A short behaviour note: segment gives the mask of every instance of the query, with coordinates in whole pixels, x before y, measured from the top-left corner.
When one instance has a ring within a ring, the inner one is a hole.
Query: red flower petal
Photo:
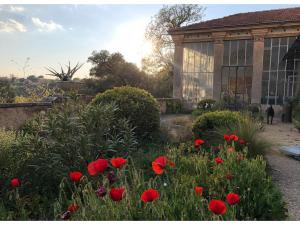
[[[211,200],[209,203],[209,210],[213,212],[214,214],[221,215],[225,214],[227,209],[226,210],[226,206],[224,202],[220,200]]]
[[[126,165],[127,160],[121,157],[117,157],[119,158],[114,158],[110,160],[111,163],[113,167],[118,168],[122,168],[125,163]]]
[[[203,191],[203,187],[199,186],[197,186],[196,188],[195,186],[195,191],[196,195],[201,195],[202,197]]]
[[[97,175],[99,173],[103,173],[106,169],[108,166],[108,160],[104,159],[97,159],[97,160],[92,162],[88,164],[88,173],[92,176]]]
[[[163,173],[164,171],[163,167],[157,163],[156,162],[152,162],[152,168],[154,172],[154,173],[159,175]]]
[[[231,135],[230,136],[230,140],[237,141],[238,140],[238,136],[237,136],[233,134]]]
[[[159,194],[157,190],[153,189],[149,189],[145,191],[144,191],[141,196],[141,200],[144,202],[151,202],[158,199],[159,198]]]
[[[82,176],[82,173],[78,171],[74,171],[69,173],[69,177],[71,180],[72,181],[76,182],[80,180]]]
[[[125,189],[126,188],[112,188],[110,192],[110,198],[114,201],[118,201],[122,200]]]
[[[167,162],[167,157],[163,156],[161,156],[157,158],[153,161],[155,162],[160,165],[160,166],[164,168],[166,166]]]
[[[15,178],[11,180],[11,186],[14,187],[19,187],[21,184],[20,180],[17,178]]]
[[[224,134],[224,139],[227,141],[231,140],[230,139],[230,135]]]
[[[229,193],[226,197],[226,202],[227,200],[228,204],[233,205],[238,204],[240,200],[239,195],[235,193]]]
[[[217,164],[222,164],[224,161],[222,158],[218,157],[217,157],[214,159]]]
[[[196,149],[197,148],[203,144],[205,143],[205,141],[201,139],[197,139],[194,141],[194,145]]]
[[[68,206],[68,212],[69,210],[71,214],[72,213],[76,212],[79,208],[79,206],[75,203],[73,203]]]

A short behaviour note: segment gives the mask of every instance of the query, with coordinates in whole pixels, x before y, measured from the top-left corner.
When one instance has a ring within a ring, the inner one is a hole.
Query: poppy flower
[[[195,190],[196,195],[198,195],[202,196],[203,191],[203,187],[199,186],[197,186],[196,185]]]
[[[157,200],[159,198],[159,194],[157,190],[153,189],[147,189],[149,190],[144,191],[141,196],[141,200],[144,202],[151,202]]]
[[[79,208],[79,206],[75,203],[73,203],[68,206],[68,210],[71,214],[72,213],[76,212]]]
[[[168,161],[169,166],[172,168],[176,167],[175,166],[175,163],[171,161]]]
[[[194,145],[196,149],[197,148],[203,144],[205,143],[205,141],[201,139],[197,139],[194,141]]]
[[[235,148],[231,147],[230,146],[227,150],[228,153],[232,153],[235,152]]]
[[[107,192],[105,187],[103,186],[99,186],[97,190],[96,191],[97,198],[98,196],[100,198],[105,196]]]
[[[88,173],[92,176],[94,176],[100,173],[103,173],[106,169],[108,166],[108,160],[104,159],[97,159],[97,160],[92,162],[88,164]]]
[[[118,158],[112,158],[110,161],[113,167],[118,168],[122,168],[123,166],[127,161],[127,160],[121,157],[116,157]]]
[[[69,177],[71,180],[72,181],[76,182],[80,180],[82,176],[82,173],[78,171],[74,171],[69,173]]]
[[[209,210],[213,212],[214,214],[221,215],[225,214],[227,209],[226,210],[226,206],[224,202],[220,200],[214,200],[214,199],[209,202]]]
[[[233,174],[230,172],[229,171],[226,175],[226,179],[228,180],[232,180],[233,178]]]
[[[68,220],[71,216],[71,212],[69,211],[64,212],[61,216],[61,219],[64,220]]]
[[[157,158],[152,162],[152,168],[155,173],[156,174],[160,175],[161,174],[164,172],[164,168],[166,167],[167,163],[167,157],[163,156],[161,156]]]
[[[110,185],[117,181],[117,178],[114,172],[112,171],[111,171],[107,174],[107,178],[108,180]]]
[[[19,187],[21,184],[20,180],[17,178],[15,178],[11,180],[11,186],[14,187]]]
[[[242,145],[245,145],[247,143],[244,139],[240,139],[239,143]]]
[[[221,164],[225,161],[220,157],[217,157],[214,159],[217,164]]]
[[[240,200],[239,195],[235,193],[229,193],[226,197],[226,202],[227,200],[228,204],[233,205],[238,204]]]
[[[126,188],[112,188],[110,191],[110,198],[114,201],[118,201],[122,200],[125,189]]]
[[[233,134],[231,135],[230,136],[230,140],[237,141],[238,140],[238,136],[237,136]]]
[[[224,134],[224,139],[227,141],[231,140],[230,139],[230,135],[226,134]]]

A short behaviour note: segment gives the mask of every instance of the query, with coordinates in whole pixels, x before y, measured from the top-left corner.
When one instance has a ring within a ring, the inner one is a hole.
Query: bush
[[[198,137],[200,136],[208,140],[216,135],[217,130],[220,128],[228,128],[235,127],[242,118],[241,114],[237,112],[227,111],[215,111],[213,112],[208,112],[203,114],[197,118],[193,125],[192,129],[195,136]]]
[[[197,105],[197,109],[210,110],[211,110],[216,102],[216,100],[212,99],[204,99],[200,101],[199,101]]]
[[[182,103],[180,99],[165,99],[166,103],[166,113],[169,114],[177,114],[182,112],[183,108],[183,107]]]
[[[117,114],[117,118],[124,118],[128,119],[131,124],[135,127],[135,132],[139,138],[148,138],[154,135],[158,132],[159,128],[160,121],[159,114],[159,105],[153,96],[144,90],[137,88],[126,86],[122,87],[119,87],[108,90],[103,93],[99,93],[93,100],[90,104],[94,105],[102,103],[115,103],[118,108]]]
[[[12,155],[13,147],[15,140],[16,135],[15,132],[11,131],[5,131],[4,129],[0,129],[0,176],[0,180],[4,178],[1,176],[10,174],[11,170],[11,169],[13,166],[13,160]],[[1,184],[0,186],[1,188]]]

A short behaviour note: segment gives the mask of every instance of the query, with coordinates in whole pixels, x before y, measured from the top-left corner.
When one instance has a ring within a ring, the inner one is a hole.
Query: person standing
[[[269,118],[272,120],[270,121],[272,125],[274,114],[274,110],[271,104],[267,109],[266,111],[267,113],[267,124],[269,124]]]

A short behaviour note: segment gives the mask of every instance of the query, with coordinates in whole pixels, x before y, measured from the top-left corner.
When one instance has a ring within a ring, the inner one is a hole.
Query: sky
[[[60,64],[65,65],[70,61],[72,66],[79,62],[85,64],[77,73],[74,77],[87,78],[92,64],[86,62],[88,58],[94,50],[99,51],[105,49],[111,52],[119,52],[123,54],[126,60],[140,66],[142,57],[148,54],[151,50],[151,44],[144,39],[144,33],[147,25],[150,21],[152,16],[156,14],[163,5],[70,5],[72,4],[64,5],[0,5],[0,76],[8,76],[12,74],[19,77],[24,77],[22,68],[27,58],[31,58],[28,63],[29,67],[25,71],[25,78],[29,75],[44,75],[48,73],[45,67],[52,67],[56,69],[60,69]],[[296,7],[300,5],[230,5],[222,5],[202,5],[206,7],[204,20],[208,20],[222,17],[236,13],[281,8]]]

